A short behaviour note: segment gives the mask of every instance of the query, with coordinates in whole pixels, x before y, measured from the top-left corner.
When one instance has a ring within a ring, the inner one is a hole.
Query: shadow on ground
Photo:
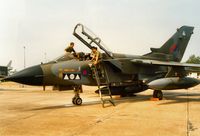
[[[180,92],[164,92],[164,99],[163,101],[159,101],[158,105],[163,105],[172,104],[189,102],[199,102],[200,104],[200,93],[184,92],[186,93]],[[129,97],[125,97],[118,99],[114,99],[116,106],[120,105],[122,103],[134,103],[139,102],[150,101],[150,99],[152,96],[153,95],[148,95],[138,94],[137,96]],[[53,109],[70,108],[76,108],[81,107],[71,104],[64,104],[66,105],[60,105],[48,106],[37,108],[33,108],[28,110],[44,110]],[[88,106],[101,104],[101,101],[99,100],[95,100],[97,101],[92,101],[82,102],[84,103],[80,106]],[[107,103],[106,106],[107,107],[108,107],[112,104]]]

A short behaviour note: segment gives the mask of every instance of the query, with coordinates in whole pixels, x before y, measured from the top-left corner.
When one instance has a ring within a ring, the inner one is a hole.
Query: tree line
[[[200,56],[195,56],[194,54],[190,56],[186,62],[187,63],[200,64]]]

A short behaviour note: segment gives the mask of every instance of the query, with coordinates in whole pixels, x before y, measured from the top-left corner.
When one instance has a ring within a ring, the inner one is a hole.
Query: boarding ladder
[[[94,77],[97,83],[99,96],[103,107],[105,107],[105,103],[108,102],[110,102],[114,107],[115,105],[114,100],[113,100],[111,92],[109,85],[110,84],[109,81],[108,75],[107,71],[102,63],[98,65],[101,65],[101,69],[99,70],[98,71],[97,66],[93,65],[92,66],[91,68],[93,73],[93,77]],[[103,89],[101,86],[106,86],[103,88],[107,90],[106,92],[109,92],[106,94],[102,93],[102,89]],[[101,76],[106,80],[102,81],[99,75],[102,74]],[[102,68],[102,72],[101,70]]]

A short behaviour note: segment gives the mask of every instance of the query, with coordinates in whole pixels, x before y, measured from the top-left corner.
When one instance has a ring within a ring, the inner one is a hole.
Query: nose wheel
[[[163,98],[163,94],[161,90],[154,90],[153,94],[153,98],[158,98],[160,100],[164,99]]]
[[[78,94],[82,91],[82,87],[81,87],[78,85],[74,87],[74,91],[75,95],[72,99],[72,103],[75,105],[81,105],[82,103],[82,99],[80,98],[80,94]],[[81,89],[80,90],[80,88],[81,88]]]
[[[82,99],[79,97],[73,97],[72,99],[72,103],[75,105],[81,105],[82,103]]]

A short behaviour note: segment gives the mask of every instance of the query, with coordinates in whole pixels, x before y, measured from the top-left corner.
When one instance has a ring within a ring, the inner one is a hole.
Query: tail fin
[[[11,59],[7,65],[7,67],[11,67],[12,61]]]
[[[11,59],[7,65],[8,72],[12,70],[13,69],[11,65],[12,64],[12,60]]]
[[[143,56],[146,56],[151,57],[163,60],[172,61],[180,62],[184,54],[185,50],[187,46],[191,36],[193,33],[193,31],[194,27],[188,26],[182,26],[181,28],[177,29],[177,32],[167,41],[159,48],[151,48],[151,52]]]

